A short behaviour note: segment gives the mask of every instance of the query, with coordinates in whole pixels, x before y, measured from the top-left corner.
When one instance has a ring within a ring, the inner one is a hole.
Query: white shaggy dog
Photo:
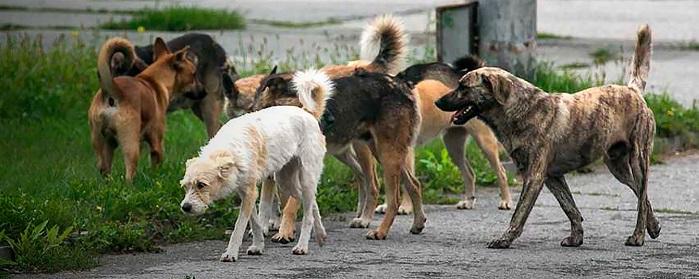
[[[181,204],[182,210],[186,213],[197,215],[205,212],[211,202],[225,197],[235,191],[240,195],[242,202],[239,215],[226,250],[221,257],[221,261],[236,261],[246,226],[249,221],[253,234],[253,242],[246,252],[251,255],[258,255],[262,253],[264,246],[263,230],[255,206],[257,195],[257,184],[274,173],[280,191],[303,201],[303,217],[300,237],[297,245],[291,250],[295,254],[307,254],[311,230],[315,228],[315,238],[321,246],[325,240],[326,236],[315,198],[317,184],[320,178],[323,167],[323,158],[326,151],[325,140],[317,120],[312,114],[324,110],[325,101],[332,92],[332,84],[324,73],[313,69],[295,74],[293,83],[304,108],[285,106],[272,107],[238,117],[227,122],[200,152],[199,156],[187,161],[185,175],[180,183],[186,190],[186,194]]]

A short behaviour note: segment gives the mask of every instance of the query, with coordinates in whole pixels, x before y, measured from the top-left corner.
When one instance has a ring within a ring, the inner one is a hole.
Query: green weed
[[[162,9],[149,9],[138,12],[129,20],[117,22],[113,21],[102,24],[101,28],[107,29],[128,30],[136,30],[142,28],[146,30],[178,31],[201,30],[240,29],[245,28],[245,19],[238,12],[206,8],[175,6]]]

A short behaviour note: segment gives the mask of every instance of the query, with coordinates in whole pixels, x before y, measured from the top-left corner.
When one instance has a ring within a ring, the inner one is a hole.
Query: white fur
[[[376,18],[369,23],[364,29],[361,35],[359,45],[360,43],[360,60],[367,61],[373,61],[380,51],[381,41],[381,34],[385,29],[394,28],[404,30],[403,24],[401,20],[389,14],[387,14]],[[388,65],[393,69],[389,69],[389,73],[393,74],[404,66],[402,65]],[[400,57],[397,57],[396,61],[400,61],[399,64],[402,64],[405,60],[406,53],[400,53]],[[409,39],[407,34],[404,31],[400,39],[407,45]]]
[[[221,199],[235,191],[242,197],[254,186],[250,182],[261,182],[269,175],[283,176],[279,181],[279,189],[303,201],[304,211],[301,233],[298,244],[293,250],[295,254],[304,254],[308,252],[308,243],[312,226],[315,228],[317,241],[322,242],[325,237],[325,230],[321,222],[315,198],[316,189],[323,167],[323,158],[326,150],[324,137],[315,118],[301,108],[290,106],[275,106],[238,117],[227,122],[200,152],[198,157],[187,162],[187,170],[182,185],[189,183],[196,177],[201,177],[202,165],[208,164],[216,166],[218,162],[210,162],[222,151],[230,154],[236,168],[226,179],[219,193],[211,197],[211,201]],[[259,219],[254,212],[249,216],[243,216],[242,209],[227,249],[221,260],[236,260],[248,217],[253,231],[253,244],[248,251],[261,253],[265,241],[259,239],[262,234]],[[181,204],[190,203],[196,212],[198,204],[202,203],[200,198],[190,189]],[[250,144],[261,140],[266,150],[266,158],[260,158]]]
[[[292,81],[292,86],[298,93],[299,99],[303,106],[310,111],[315,111],[318,105],[313,98],[313,91],[318,90],[324,92],[322,102],[324,102],[332,96],[334,89],[333,83],[327,75],[322,71],[311,68],[307,70],[295,72]]]

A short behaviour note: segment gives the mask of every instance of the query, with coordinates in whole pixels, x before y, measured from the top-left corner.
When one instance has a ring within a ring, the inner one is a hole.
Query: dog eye
[[[203,189],[206,185],[205,183],[201,182],[197,182],[196,186],[198,190],[199,189]]]

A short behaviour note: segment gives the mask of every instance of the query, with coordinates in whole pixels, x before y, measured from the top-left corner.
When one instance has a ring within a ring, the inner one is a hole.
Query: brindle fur
[[[651,238],[659,237],[660,227],[647,196],[648,173],[655,129],[654,115],[646,104],[642,95],[650,63],[650,29],[644,25],[639,31],[631,78],[628,86],[610,85],[592,88],[572,94],[549,94],[525,81],[497,68],[482,68],[471,72],[463,77],[458,88],[442,98],[436,103],[439,108],[448,111],[454,111],[471,108],[463,113],[458,112],[457,122],[462,122],[471,117],[477,117],[492,127],[516,164],[524,181],[523,190],[508,229],[501,237],[489,243],[489,248],[506,248],[521,234],[525,222],[544,184],[555,196],[571,223],[571,234],[561,242],[561,246],[580,246],[583,242],[582,218],[563,175],[602,158],[614,177],[631,188],[638,198],[638,215],[634,233],[626,240],[626,245],[643,246],[646,228]]]

